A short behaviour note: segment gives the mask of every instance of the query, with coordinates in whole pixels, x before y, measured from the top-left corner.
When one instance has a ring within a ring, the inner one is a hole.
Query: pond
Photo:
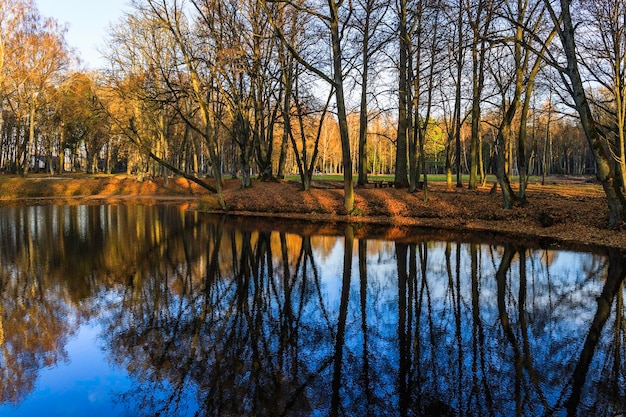
[[[0,416],[44,415],[49,416],[281,416],[445,416],[576,415],[612,416],[626,410],[626,345],[624,291],[625,260],[622,253],[608,250],[589,253],[502,239],[486,241],[474,236],[452,236],[416,229],[399,235],[391,231],[373,233],[341,226],[339,235],[324,225],[280,221],[270,225],[251,220],[202,215],[174,205],[140,206],[109,205],[0,208]]]

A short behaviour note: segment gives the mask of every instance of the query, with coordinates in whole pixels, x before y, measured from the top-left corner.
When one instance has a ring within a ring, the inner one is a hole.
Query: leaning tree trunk
[[[503,202],[503,206],[506,210],[512,208],[513,204],[517,199],[517,198],[511,186],[509,177],[506,172],[505,166],[506,156],[506,150],[508,147],[508,142],[510,134],[510,124],[508,123],[507,116],[505,116],[505,120],[503,120],[502,124],[498,130],[496,147],[497,149],[497,154],[494,159],[496,162],[496,173],[497,179],[502,191]]]
[[[574,28],[571,17],[570,10],[571,0],[561,0],[561,18],[563,26],[559,33],[567,59],[567,74],[571,83],[571,92],[574,103],[579,114],[583,129],[597,166],[597,178],[601,183],[606,196],[609,213],[609,227],[618,227],[623,223],[626,204],[626,199],[617,181],[605,143],[600,135],[587,98],[582,79],[579,70],[576,52]]]

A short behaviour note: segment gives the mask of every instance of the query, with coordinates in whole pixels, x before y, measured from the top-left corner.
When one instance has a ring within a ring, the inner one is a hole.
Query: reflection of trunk
[[[237,262],[235,271],[235,281],[237,284],[237,312],[243,312],[247,310],[248,298],[249,297],[248,290],[250,287],[251,271],[252,253],[251,232],[247,231],[242,231],[240,236],[241,248],[240,258],[234,257],[233,256],[234,262]],[[234,253],[236,253],[236,248],[233,247]],[[233,243],[238,240],[233,239]]]
[[[400,414],[403,416],[407,415],[410,401],[410,395],[408,391],[408,360],[409,354],[406,319],[407,315],[407,303],[406,299],[408,275],[407,270],[407,245],[396,242],[396,254],[398,277],[398,335],[399,357],[399,400]]]
[[[457,383],[456,388],[460,399],[464,390],[463,382],[464,356],[463,342],[462,335],[461,299],[460,269],[460,244],[456,245],[456,267],[454,273],[452,269],[451,258],[451,243],[447,241],[445,250],[446,266],[450,295],[452,300],[455,325],[455,332],[454,337],[456,342],[457,366],[455,379]]]
[[[519,257],[519,290],[518,311],[521,331],[523,363],[526,370],[534,386],[545,409],[549,409],[549,405],[543,392],[540,377],[533,365],[533,356],[530,349],[530,341],[528,333],[528,323],[526,309],[527,286],[526,255],[526,249],[521,247],[518,251]]]
[[[624,345],[622,337],[624,330],[624,281],[622,281],[618,289],[616,296],[616,302],[615,327],[613,331],[614,337],[612,346],[613,352],[613,366],[611,372],[606,373],[611,375],[609,393],[615,398],[621,395],[620,376],[623,372],[622,351]]]
[[[207,291],[212,288],[213,285],[216,281],[219,275],[219,255],[220,251],[223,232],[223,227],[225,219],[223,216],[220,221],[217,225],[214,232],[214,238],[212,244],[212,249],[208,258],[210,260],[207,265],[207,270],[205,278],[205,290]]]
[[[340,393],[342,374],[343,350],[345,338],[347,315],[352,267],[352,255],[354,240],[354,231],[349,224],[345,229],[344,252],[343,279],[342,286],[340,306],[335,344],[334,366],[332,386],[332,395],[330,416],[339,416],[340,400]]]
[[[428,321],[428,333],[430,345],[433,349],[436,345],[435,332],[435,326],[433,316],[432,299],[427,279],[428,247],[428,243],[423,243],[419,248],[421,278],[419,288],[419,293],[417,293],[417,285],[416,290],[417,316],[420,322],[424,309],[426,309],[426,317]],[[435,358],[431,354],[430,361],[431,361],[430,365],[432,369],[435,369]]]
[[[361,325],[361,330],[363,335],[362,382],[364,386],[367,415],[371,415],[370,408],[370,400],[373,396],[373,395],[370,385],[370,371],[368,337],[367,314],[367,240],[361,238],[358,242],[359,266],[360,290]]]
[[[610,314],[613,301],[626,275],[626,258],[616,251],[611,251],[608,256],[609,261],[608,272],[602,293],[597,299],[598,307],[586,338],[577,364],[573,376],[572,392],[566,403],[566,407],[568,416],[576,416],[579,403],[580,403],[582,390],[585,383],[588,370],[592,360],[603,328]]]
[[[496,273],[497,289],[497,301],[499,317],[504,333],[513,350],[514,356],[515,380],[515,393],[516,415],[522,415],[521,393],[522,389],[522,375],[523,369],[521,352],[515,335],[511,327],[506,307],[505,294],[506,296],[506,279],[511,267],[511,263],[517,251],[511,245],[506,244],[503,256],[499,267]]]
[[[252,341],[251,346],[251,354],[252,363],[259,365],[253,367],[252,375],[252,379],[260,386],[268,367],[264,364],[264,360],[266,356],[263,333],[265,331],[264,322],[264,312],[266,307],[270,302],[267,298],[263,289],[267,277],[273,277],[273,258],[271,250],[270,240],[271,232],[259,232],[253,257],[251,258],[252,268],[252,275],[254,291],[252,298],[252,305],[247,312],[247,322],[250,327],[249,332]],[[265,397],[266,391],[262,389],[255,389],[253,397],[253,409],[258,410],[265,408],[264,403],[268,400]],[[281,379],[275,379],[276,386],[272,389],[280,390]]]
[[[485,343],[484,332],[480,315],[480,296],[479,273],[477,245],[471,244],[470,248],[471,268],[472,317],[473,318],[472,329],[472,345],[473,349],[472,356],[472,374],[473,384],[472,389],[480,393],[481,387],[484,393],[485,403],[484,407],[488,410],[488,415],[494,415],[493,408],[493,401],[487,379],[485,378],[488,373],[485,364],[484,349]]]
[[[282,362],[285,348],[291,337],[291,326],[294,320],[294,317],[292,307],[292,279],[289,261],[289,256],[287,242],[285,233],[280,233],[280,240],[282,264],[283,269],[282,273],[283,277],[284,299],[284,318],[281,322],[279,353],[277,359],[281,370],[284,366]]]

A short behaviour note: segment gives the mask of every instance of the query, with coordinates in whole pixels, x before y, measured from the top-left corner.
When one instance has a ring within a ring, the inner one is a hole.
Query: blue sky
[[[66,39],[70,47],[75,48],[84,66],[95,69],[103,66],[103,62],[97,49],[103,47],[107,31],[110,25],[118,21],[125,11],[129,9],[129,0],[36,0],[40,12],[43,16],[56,18],[60,23],[69,25]]]

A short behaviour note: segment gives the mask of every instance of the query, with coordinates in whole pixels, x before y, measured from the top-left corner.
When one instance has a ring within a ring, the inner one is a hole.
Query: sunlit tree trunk
[[[469,170],[470,174],[469,183],[469,188],[474,189],[478,187],[479,173],[481,161],[480,154],[481,141],[480,134],[482,98],[482,93],[485,83],[485,62],[487,51],[489,44],[487,40],[495,10],[494,0],[480,0],[474,5],[467,4],[465,9],[472,32],[471,48],[472,64],[472,92],[470,153]],[[484,172],[480,173],[484,176]]]
[[[479,153],[478,149],[480,142],[479,137],[481,110],[481,95],[483,80],[479,58],[478,41],[479,37],[475,34],[472,46],[472,66],[473,70],[472,75],[472,99],[471,122],[470,148],[469,175],[469,189],[473,189],[477,188],[478,178]]]
[[[291,126],[291,115],[292,81],[294,72],[293,69],[293,58],[284,51],[284,46],[278,46],[279,59],[281,66],[281,71],[282,81],[281,85],[283,97],[282,114],[283,129],[282,134],[277,175],[278,179],[283,179],[285,175],[285,167],[287,159],[287,155]]]
[[[456,188],[463,188],[462,177],[461,152],[461,121],[462,79],[462,73],[464,65],[464,56],[465,50],[463,42],[464,38],[463,33],[463,0],[459,0],[459,5],[457,27],[457,45],[456,70],[455,93],[454,121],[455,131],[455,145],[456,156],[455,160],[456,174]]]
[[[396,188],[408,188],[408,183],[407,158],[408,134],[409,128],[407,111],[409,90],[408,75],[408,64],[410,39],[407,27],[408,23],[407,16],[407,0],[400,0],[398,14],[399,36],[398,98],[398,116],[396,142],[395,176],[394,183]]]
[[[341,37],[339,29],[339,11],[342,1],[328,0],[330,16],[330,27],[333,56],[334,82],[335,94],[337,109],[337,114],[342,151],[342,164],[344,180],[344,204],[347,214],[352,213],[354,206],[354,198],[353,169],[352,164],[346,106],[346,102],[344,92],[344,78]]]
[[[368,122],[369,118],[368,107],[368,94],[369,76],[370,56],[372,52],[370,50],[371,45],[372,31],[377,27],[377,22],[372,22],[373,14],[373,10],[376,4],[375,0],[365,0],[363,15],[362,26],[361,54],[362,60],[359,123],[358,174],[358,186],[365,186],[368,182],[368,168],[369,170],[367,141],[368,137]]]
[[[36,95],[33,95],[32,100],[29,106],[29,127],[28,140],[25,149],[24,156],[23,175],[26,176],[28,175],[31,161],[31,157],[34,151],[35,145],[35,105]],[[34,161],[37,167],[38,163],[36,157]]]

